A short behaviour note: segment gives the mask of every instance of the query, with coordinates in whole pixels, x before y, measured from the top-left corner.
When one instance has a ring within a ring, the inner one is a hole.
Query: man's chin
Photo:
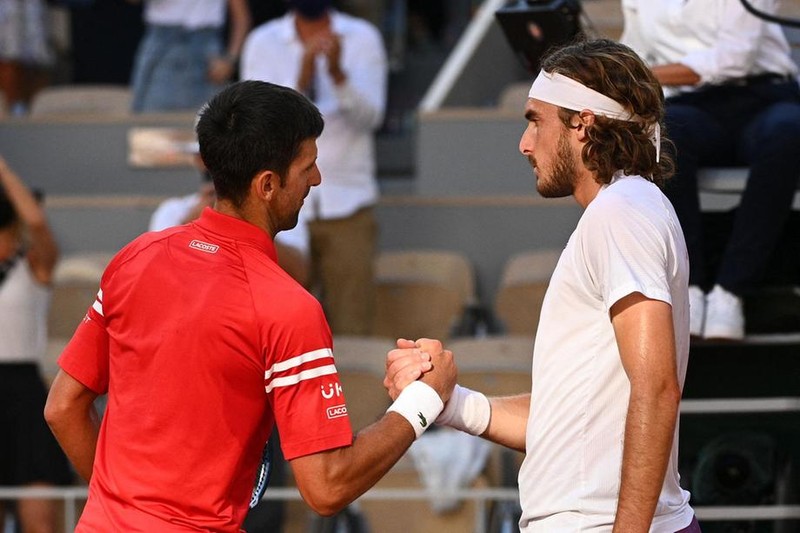
[[[561,198],[571,196],[573,191],[569,190],[561,189],[557,189],[550,187],[544,186],[539,182],[537,182],[537,191],[540,196],[544,198]]]

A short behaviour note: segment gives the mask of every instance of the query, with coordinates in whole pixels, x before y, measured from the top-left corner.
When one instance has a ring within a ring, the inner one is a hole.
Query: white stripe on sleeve
[[[102,300],[103,300],[103,294],[102,289],[99,289],[96,299],[92,306],[92,307],[100,316],[104,316]]]
[[[264,377],[267,381],[273,374],[295,368],[305,363],[328,357],[333,358],[331,348],[323,348],[306,353],[274,364],[271,368],[266,371]]]
[[[266,393],[270,393],[275,388],[290,386],[306,380],[322,376],[334,374],[337,372],[335,366],[331,364],[303,371],[297,374],[284,377],[279,377],[272,380],[265,386]]]

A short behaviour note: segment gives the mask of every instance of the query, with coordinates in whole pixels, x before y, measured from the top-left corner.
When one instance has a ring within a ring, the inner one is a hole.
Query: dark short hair
[[[643,119],[639,122],[616,120],[601,116],[596,117],[594,125],[587,129],[588,141],[583,149],[582,158],[588,169],[595,172],[600,183],[609,183],[615,171],[621,169],[627,174],[641,175],[661,186],[674,173],[674,163],[663,147],[670,146],[663,123],[665,109],[663,92],[660,84],[642,59],[628,46],[608,39],[580,40],[550,51],[541,59],[541,68],[550,73],[560,73],[616,101]],[[656,162],[656,151],[650,140],[650,128],[655,122],[661,125],[661,145],[660,161]],[[563,122],[569,127],[571,118],[577,111],[560,108],[559,113]]]
[[[241,206],[245,199],[252,179],[260,172],[270,170],[279,175],[282,184],[289,166],[296,157],[303,141],[319,137],[324,127],[324,122],[318,109],[304,96],[293,89],[261,81],[248,80],[232,84],[213,97],[200,112],[196,128],[202,160],[212,177],[218,197],[230,200],[237,206]]]

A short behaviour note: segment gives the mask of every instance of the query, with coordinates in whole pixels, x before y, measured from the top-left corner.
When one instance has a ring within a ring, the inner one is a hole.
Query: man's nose
[[[532,155],[533,151],[533,145],[531,136],[527,128],[524,132],[523,132],[519,142],[519,146],[518,147],[521,154],[526,157]]]

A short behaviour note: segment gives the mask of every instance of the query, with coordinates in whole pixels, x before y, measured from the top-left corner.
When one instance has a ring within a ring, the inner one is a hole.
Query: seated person
[[[676,2],[669,0],[623,0],[624,30],[621,40],[636,50],[646,60],[665,90],[667,131],[675,146],[677,172],[665,191],[674,206],[682,226],[690,258],[690,331],[693,336],[738,340],[744,338],[745,328],[742,295],[759,284],[789,215],[800,172],[797,148],[800,144],[800,91],[796,78],[798,70],[790,55],[790,48],[780,26],[765,21],[746,11],[739,0],[721,0],[713,2]],[[697,169],[704,166],[749,166],[749,175],[718,270],[709,276],[704,259],[703,231],[697,186]],[[761,1],[758,7],[775,3]],[[706,296],[703,289],[712,288]]]

